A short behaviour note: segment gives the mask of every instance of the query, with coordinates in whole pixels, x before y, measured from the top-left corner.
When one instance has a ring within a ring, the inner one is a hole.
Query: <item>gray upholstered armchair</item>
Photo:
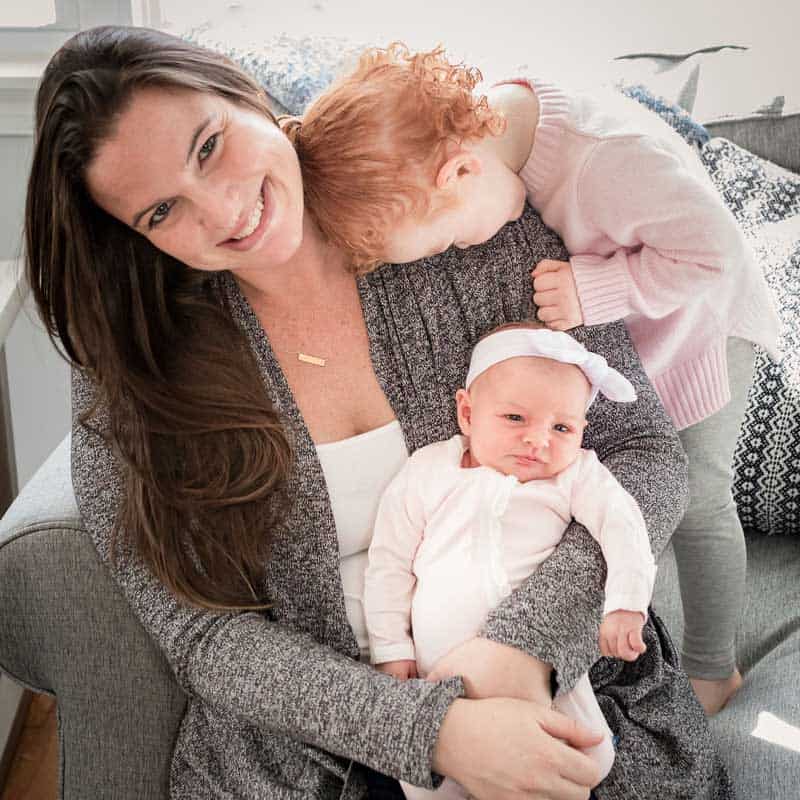
[[[185,702],[163,659],[136,620],[95,555],[91,541],[82,528],[70,483],[69,442],[65,439],[22,492],[0,524],[0,668],[28,688],[54,694],[58,701],[61,796],[67,800],[165,800],[173,742]],[[712,723],[721,751],[732,769],[742,800],[788,800],[796,797],[800,776],[800,696],[795,685],[800,671],[800,539],[761,536],[748,539],[750,562],[745,623],[740,642],[740,663],[745,675],[744,689]],[[657,607],[677,635],[676,580],[670,557],[661,560]],[[775,735],[780,745],[759,737]]]

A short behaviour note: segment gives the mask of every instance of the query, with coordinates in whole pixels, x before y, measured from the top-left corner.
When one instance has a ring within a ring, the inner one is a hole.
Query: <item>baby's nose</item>
[[[539,448],[547,446],[549,441],[549,433],[548,429],[542,426],[537,426],[535,427],[529,427],[524,434],[523,441],[528,445]]]

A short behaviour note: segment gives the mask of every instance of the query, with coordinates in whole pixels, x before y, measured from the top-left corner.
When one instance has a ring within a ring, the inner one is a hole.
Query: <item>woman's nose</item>
[[[210,185],[196,191],[194,200],[198,223],[217,238],[222,239],[229,238],[236,230],[242,220],[243,207],[240,195],[229,188],[217,185]]]

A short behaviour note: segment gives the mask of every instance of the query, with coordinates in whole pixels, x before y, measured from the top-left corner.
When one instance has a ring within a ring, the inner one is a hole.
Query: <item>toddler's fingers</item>
[[[567,320],[560,319],[552,322],[547,323],[547,327],[552,330],[557,331],[567,331],[576,326]]]
[[[561,282],[557,273],[547,272],[546,273],[534,274],[533,284],[535,292],[542,292],[554,290],[559,290],[561,286]]]
[[[556,306],[560,297],[559,290],[552,290],[538,291],[534,290],[533,301],[537,307]]]
[[[540,275],[549,272],[558,272],[566,262],[549,259],[544,259],[538,263],[532,272],[534,276]]]
[[[540,306],[537,315],[540,320],[548,325],[562,319],[563,315],[561,309],[557,306]]]

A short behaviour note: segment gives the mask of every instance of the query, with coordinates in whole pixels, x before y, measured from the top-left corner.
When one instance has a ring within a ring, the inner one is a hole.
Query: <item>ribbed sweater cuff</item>
[[[608,259],[601,256],[584,255],[571,257],[570,261],[585,325],[597,325],[612,322],[624,318],[632,312],[628,298],[629,273],[621,261],[621,254]]]
[[[560,90],[548,83],[535,80],[525,80],[536,95],[539,105],[539,118],[535,133],[533,147],[529,158],[519,174],[533,198],[535,205],[537,193],[547,189],[551,174],[558,165],[560,148],[559,139],[563,133],[563,122],[569,112],[569,98]]]
[[[677,429],[682,430],[705,419],[718,411],[730,401],[730,393],[726,349],[726,339],[723,337],[716,341],[706,350],[693,360],[679,364],[672,369],[655,377],[653,383],[656,390]]]

